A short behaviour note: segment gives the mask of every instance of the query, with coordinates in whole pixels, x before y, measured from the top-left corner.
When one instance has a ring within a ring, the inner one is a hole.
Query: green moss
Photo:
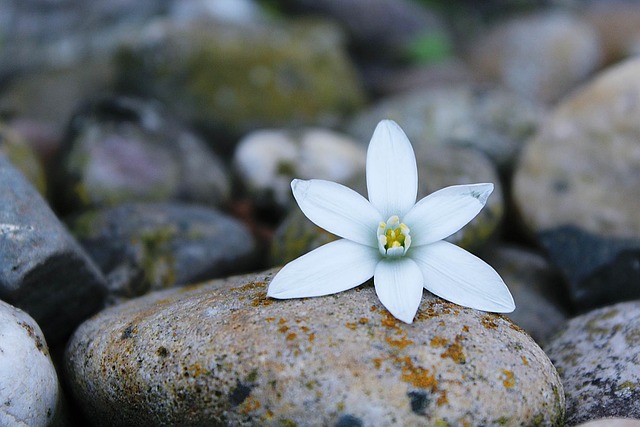
[[[98,223],[101,218],[100,211],[96,210],[90,210],[92,211],[87,211],[75,218],[71,224],[69,225],[72,233],[76,238],[83,239],[91,239],[96,237],[96,232],[99,228]]]
[[[0,125],[0,152],[5,154],[14,166],[20,170],[29,181],[43,196],[46,196],[46,182],[43,168],[36,154],[26,141],[22,139],[19,135]]]
[[[134,243],[139,245],[141,252],[140,264],[143,271],[145,281],[151,284],[152,289],[165,288],[176,283],[175,260],[172,251],[171,243],[177,233],[175,226],[165,226],[141,232]]]

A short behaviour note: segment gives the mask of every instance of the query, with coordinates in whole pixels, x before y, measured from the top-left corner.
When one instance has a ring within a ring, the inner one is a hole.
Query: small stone
[[[462,84],[443,88],[432,87],[384,99],[356,116],[348,126],[348,132],[364,145],[371,139],[371,131],[381,119],[391,119],[397,121],[413,144],[418,157],[432,157],[431,147],[439,145],[470,147],[480,150],[490,157],[502,172],[510,171],[522,145],[535,131],[542,117],[543,110],[540,106],[512,92],[497,88],[482,88],[467,84]]]
[[[564,323],[567,318],[568,297],[563,291],[563,282],[560,273],[542,255],[523,248],[503,245],[495,248],[490,247],[481,253],[483,257],[502,277],[512,294],[516,305],[515,311],[506,315],[518,325],[524,329],[540,344],[545,343]]]
[[[640,418],[640,329],[640,301],[632,301],[601,308],[571,319],[545,349],[561,375],[567,399],[567,426],[603,417],[619,417]]]
[[[345,183],[365,169],[366,150],[349,137],[330,130],[315,128],[309,128],[296,131],[279,130],[273,129],[256,131],[243,138],[238,144],[234,157],[235,169],[244,185],[255,200],[262,204],[288,207],[293,204],[290,184],[293,178],[306,179],[322,179]]]
[[[552,262],[562,270],[569,284],[570,295],[578,311],[623,300],[640,298],[640,287],[636,286],[640,278],[640,200],[638,190],[640,184],[640,123],[637,119],[640,114],[640,59],[633,59],[608,69],[559,105],[539,131],[526,145],[513,181],[514,202],[528,231],[535,236],[547,252]]]
[[[279,301],[266,298],[266,288],[276,270],[214,281],[184,290],[161,291],[106,310],[81,326],[67,346],[66,369],[76,400],[95,425],[358,425],[492,425],[562,425],[564,398],[559,376],[545,354],[524,331],[503,317],[457,306],[426,293],[413,325],[400,323],[381,305],[370,282],[355,289],[325,297]]]
[[[50,345],[61,344],[82,320],[96,312],[102,307],[106,286],[104,277],[52,211],[40,194],[6,158],[0,154],[0,248],[0,298],[5,301],[26,311],[41,325]]]
[[[470,59],[472,69],[476,71],[479,77],[498,81],[511,90],[530,99],[546,103],[554,102],[567,93],[599,67],[601,59],[601,48],[597,31],[580,17],[563,12],[552,11],[539,13],[523,17],[517,17],[501,23],[468,50],[474,53]]]
[[[121,205],[111,208],[86,212],[70,220],[70,229],[102,270],[109,284],[109,298],[111,302],[124,298],[131,298],[148,292],[177,285],[191,283],[249,269],[256,251],[256,244],[251,234],[244,225],[216,210],[200,206],[179,204],[138,203]]]
[[[62,396],[56,372],[44,337],[37,323],[26,313],[0,300],[0,425],[20,427],[47,427],[62,424]]]
[[[129,201],[164,201],[176,199],[216,206],[223,204],[229,196],[230,184],[224,165],[204,143],[165,114],[156,104],[131,98],[120,97],[101,99],[84,107],[73,117],[60,162],[60,185],[63,191],[62,209],[72,207],[79,209],[101,206],[110,206]]]

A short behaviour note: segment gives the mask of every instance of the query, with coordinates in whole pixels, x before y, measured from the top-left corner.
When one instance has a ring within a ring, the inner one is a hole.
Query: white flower
[[[417,168],[413,148],[402,130],[394,121],[384,120],[376,128],[367,151],[366,174],[369,200],[343,185],[323,180],[293,180],[291,184],[294,196],[303,213],[315,224],[342,238],[311,251],[283,267],[270,283],[267,296],[280,299],[322,296],[347,290],[359,285],[373,277],[376,292],[382,304],[397,318],[411,324],[421,301],[423,287],[434,294],[460,305],[489,312],[512,312],[516,307],[509,290],[494,269],[480,259],[455,245],[442,240],[459,230],[477,215],[493,190],[493,183],[450,186],[435,192],[417,202]]]

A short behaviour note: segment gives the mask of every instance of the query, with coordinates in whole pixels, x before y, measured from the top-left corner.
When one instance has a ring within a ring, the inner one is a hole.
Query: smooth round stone
[[[580,17],[563,12],[551,11],[513,18],[496,26],[469,49],[472,54],[470,59],[471,65],[479,77],[499,81],[508,88],[530,99],[547,103],[554,102],[571,90],[599,66],[602,53],[597,31]]]
[[[365,145],[371,138],[372,131],[380,120],[387,119],[395,120],[402,128],[412,143],[417,156],[432,157],[432,147],[440,145],[471,147],[483,152],[490,157],[501,170],[506,172],[511,169],[522,145],[535,131],[542,117],[542,107],[514,93],[503,89],[478,87],[466,83],[447,87],[431,87],[383,99],[379,102],[356,116],[348,125],[348,132]]]
[[[494,191],[481,212],[467,226],[445,239],[469,250],[475,250],[481,247],[497,232],[502,221],[504,209],[504,199],[500,181],[493,165],[481,152],[467,148],[443,146],[431,146],[428,151],[429,155],[424,155],[427,151],[417,152],[418,177],[418,200],[440,189],[450,185],[492,182],[495,186]],[[313,223],[304,216],[298,207],[292,207],[289,213],[275,231],[271,247],[271,261],[273,265],[283,264],[336,238]],[[361,173],[348,182],[347,186],[363,195],[367,194],[365,173]]]
[[[598,309],[570,320],[545,349],[561,376],[567,399],[567,424],[572,425],[603,417],[619,417],[640,418],[640,338],[640,301],[632,301]]]
[[[37,323],[26,313],[0,300],[0,425],[20,427],[44,427],[59,425],[62,415],[61,408],[62,398],[55,369],[50,357],[45,339]]]
[[[223,163],[203,142],[177,122],[155,103],[127,97],[101,99],[82,107],[71,121],[68,134],[63,146],[59,169],[63,211],[72,207],[83,209],[99,206],[112,206],[125,202],[182,200],[220,207],[228,199],[230,191],[230,181]]]
[[[256,249],[256,242],[246,226],[235,219],[213,209],[200,206],[175,203],[139,203],[120,205],[116,207],[85,212],[68,222],[70,229],[103,272],[109,284],[109,298],[116,301],[120,298],[131,298],[151,291],[217,277],[251,268]]]
[[[538,343],[545,343],[563,325],[567,318],[568,299],[563,290],[562,278],[557,269],[540,254],[529,250],[513,246],[502,245],[497,247],[491,247],[482,253],[483,258],[498,272],[508,286],[516,304],[515,311],[505,315],[528,332]]]
[[[574,224],[590,232],[615,237],[640,237],[640,199],[638,193],[640,182],[640,122],[636,119],[640,113],[640,59],[632,59],[606,70],[560,104],[537,134],[526,144],[514,181],[514,196],[528,226],[535,231],[552,228],[562,224]]]
[[[640,199],[640,120],[640,59],[632,59],[607,70],[559,105],[535,137],[530,140],[523,151],[513,182],[513,198],[524,224],[548,252],[552,261],[563,270],[571,283],[572,297],[581,308],[591,307],[625,299],[640,298],[640,290],[636,285],[640,275],[637,265],[640,248]]]
[[[108,309],[80,326],[66,349],[67,374],[77,402],[95,425],[121,426],[126,425],[447,425],[561,425],[564,411],[564,396],[558,374],[546,355],[524,331],[503,317],[457,306],[426,294],[413,324],[407,325],[393,318],[381,305],[371,283],[335,295],[311,299],[273,300],[266,297],[266,289],[276,270],[214,281],[182,290],[163,291]]]
[[[322,179],[345,183],[355,175],[363,171],[365,167],[366,152],[363,147],[347,136],[330,130],[318,128],[309,128],[296,131],[276,129],[260,130],[250,133],[239,142],[234,155],[235,169],[247,189],[257,201],[267,204],[274,203],[281,207],[289,207],[293,202],[290,184],[293,178],[306,179]]]

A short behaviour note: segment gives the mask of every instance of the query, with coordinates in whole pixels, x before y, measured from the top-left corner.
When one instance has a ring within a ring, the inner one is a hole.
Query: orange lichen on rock
[[[435,403],[439,406],[441,406],[448,403],[447,392],[446,390],[440,390],[440,395]]]
[[[525,366],[529,366],[529,363],[527,358],[523,355],[521,355],[521,360],[522,358],[523,363]]]
[[[293,333],[289,333],[286,337],[286,340],[291,341],[295,339],[297,335],[296,334],[296,333],[291,332]]]
[[[430,345],[433,347],[442,347],[446,346],[449,342],[449,340],[440,336],[435,336],[437,337],[432,338],[430,342]]]
[[[495,329],[498,327],[497,318],[491,315],[486,315],[482,316],[481,322],[484,327],[488,329]]]
[[[397,339],[393,339],[393,338],[389,336],[385,337],[385,341],[390,345],[397,348],[402,349],[403,349],[414,342],[413,341],[409,339],[404,335],[402,335]]]
[[[409,383],[416,387],[427,389],[434,393],[437,388],[438,382],[433,374],[428,369],[417,366],[414,365],[410,357],[407,356],[397,359],[402,365],[402,372],[401,377],[402,381]]]
[[[451,358],[455,363],[460,364],[465,364],[466,358],[463,352],[461,341],[464,340],[464,335],[457,334],[454,342],[448,345],[448,347],[441,355],[442,358]]]
[[[358,322],[358,323],[363,324],[361,325],[367,324],[369,323],[369,319],[366,317],[361,317]]]
[[[376,369],[380,369],[383,359],[381,358],[373,358],[372,360]]]
[[[502,379],[503,386],[506,388],[513,388],[515,384],[515,377],[513,371],[502,369],[503,378]]]
[[[246,415],[257,410],[261,408],[261,404],[260,403],[255,397],[251,396],[250,396],[242,402],[240,407],[240,411]]]
[[[357,324],[354,322],[348,322],[344,325],[349,329],[354,330],[357,328]]]

